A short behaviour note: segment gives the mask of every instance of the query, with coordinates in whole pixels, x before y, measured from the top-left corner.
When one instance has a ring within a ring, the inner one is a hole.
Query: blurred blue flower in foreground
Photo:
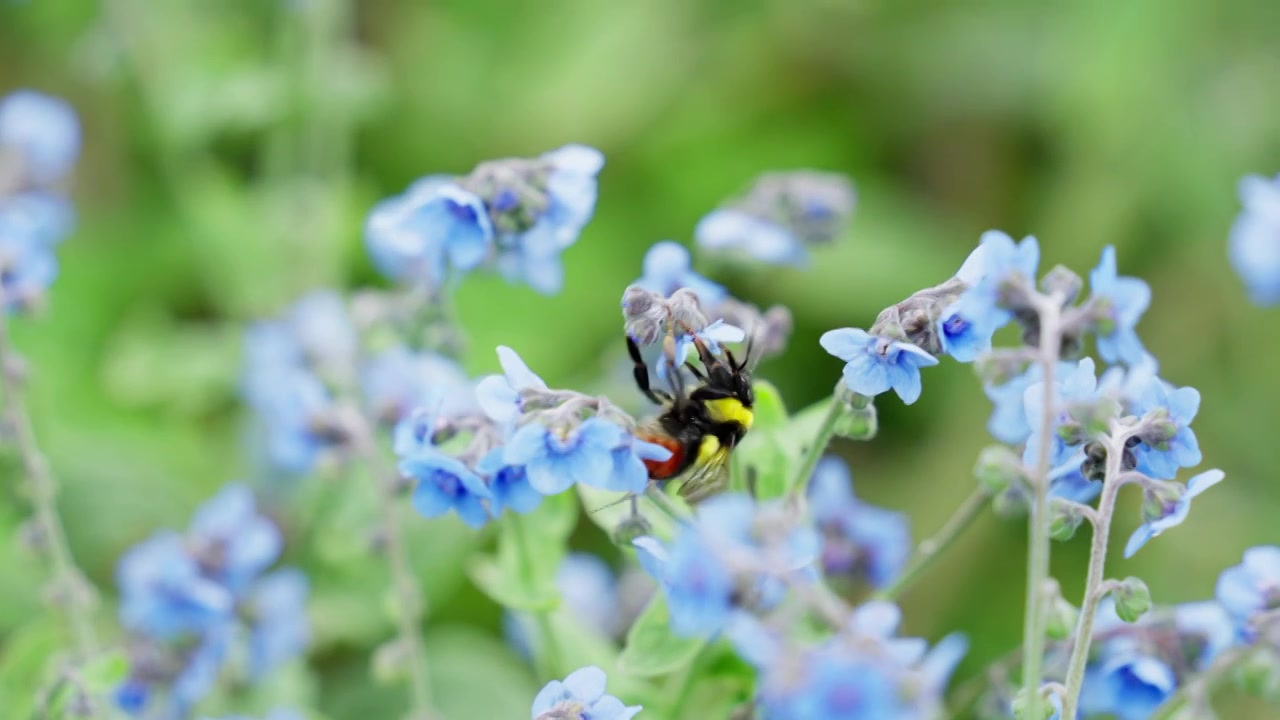
[[[670,241],[662,241],[651,246],[643,260],[643,275],[632,284],[670,298],[678,289],[687,288],[694,292],[705,307],[714,306],[728,297],[728,292],[724,287],[707,279],[693,270],[689,251],[683,245]]]
[[[120,592],[120,623],[133,634],[133,674],[117,689],[117,701],[122,710],[151,717],[180,718],[211,689],[236,643],[245,641],[251,680],[304,652],[310,633],[305,614],[309,583],[299,569],[286,568],[263,574],[282,552],[279,530],[256,509],[248,488],[231,484],[197,510],[186,535],[163,530],[123,554],[116,573]],[[167,691],[167,701],[163,709],[154,710],[153,695]]]
[[[607,675],[599,667],[589,666],[575,671],[562,681],[554,680],[545,685],[534,699],[531,710],[531,720],[630,720],[643,709],[639,706],[626,706],[616,697],[606,694]]]
[[[1250,623],[1264,614],[1280,608],[1280,546],[1259,546],[1245,550],[1242,564],[1226,569],[1219,577],[1216,587],[1216,597],[1235,622],[1240,636],[1251,641],[1257,633]]]
[[[1206,490],[1222,481],[1226,475],[1220,470],[1214,469],[1199,474],[1191,478],[1184,487],[1176,483],[1163,482],[1158,480],[1150,481],[1144,491],[1143,513],[1144,523],[1135,530],[1125,547],[1125,557],[1129,558],[1151,539],[1171,528],[1181,524],[1187,518],[1192,500]]]
[[[828,576],[843,577],[863,576],[874,587],[883,587],[892,581],[905,565],[912,549],[908,521],[905,515],[862,503],[854,496],[851,475],[843,460],[833,455],[822,458],[815,469],[809,487],[809,504],[816,526],[823,535],[822,562],[824,571]]]
[[[558,293],[564,282],[560,254],[574,243],[595,210],[598,175],[605,161],[597,150],[581,145],[569,145],[532,159],[515,158],[485,162],[463,178],[436,174],[417,181],[405,193],[376,205],[365,222],[365,241],[376,268],[393,280],[437,289],[466,272],[485,266],[494,268],[511,282],[522,282],[544,294]]]
[[[413,506],[423,517],[432,518],[446,514],[450,510],[454,510],[462,520],[473,527],[480,528],[488,521],[488,514],[482,501],[491,497],[489,490],[481,478],[460,461],[434,448],[424,447],[401,460],[400,469],[403,474],[415,480],[412,498]]]
[[[75,111],[63,100],[29,90],[18,90],[0,99],[0,176],[4,175],[5,155],[11,153],[19,163],[18,174],[29,178],[20,186],[45,186],[57,182],[70,170],[79,156],[81,140],[81,130]],[[0,177],[0,190],[6,185]]]
[[[1258,175],[1249,175],[1240,181],[1239,194],[1243,207],[1230,232],[1229,251],[1232,265],[1245,284],[1253,301],[1261,305],[1272,305],[1280,302],[1280,174],[1271,180]]]
[[[1147,283],[1138,278],[1118,276],[1114,246],[1107,246],[1103,251],[1099,265],[1090,274],[1091,297],[1089,301],[1095,316],[1098,352],[1107,363],[1121,362],[1131,365],[1141,362],[1146,356],[1146,352],[1135,330],[1136,324],[1151,302],[1151,291]]]
[[[872,397],[893,389],[905,404],[915,403],[922,391],[920,368],[938,364],[936,358],[910,343],[874,336],[861,329],[844,328],[826,332],[820,339],[822,347],[829,353],[845,361],[843,376],[848,389],[861,395]]]
[[[1141,652],[1137,647],[1125,646],[1113,641],[1103,660],[1087,669],[1080,704],[1086,714],[1113,714],[1120,720],[1146,720],[1177,688],[1177,679],[1172,668],[1164,661]]]
[[[732,200],[701,219],[694,231],[698,244],[708,250],[742,254],[764,263],[803,266],[808,264],[808,246],[830,243],[843,233],[854,211],[856,197],[852,183],[843,175],[813,171],[768,172],[757,178],[744,196]]]

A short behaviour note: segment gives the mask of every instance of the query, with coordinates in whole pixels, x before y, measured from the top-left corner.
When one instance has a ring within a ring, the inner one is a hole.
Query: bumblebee
[[[703,366],[701,370],[689,363],[685,364],[700,384],[686,394],[679,367],[672,372],[672,393],[651,387],[648,369],[634,340],[627,337],[628,350],[634,365],[634,378],[644,396],[664,408],[657,418],[637,429],[636,436],[645,441],[663,446],[671,451],[671,457],[664,461],[645,461],[651,480],[664,481],[684,476],[679,494],[692,504],[722,491],[728,484],[730,454],[752,426],[754,400],[750,372],[746,367],[750,357],[750,348],[741,364],[726,347],[723,360],[713,354],[703,340],[694,336],[693,342]]]

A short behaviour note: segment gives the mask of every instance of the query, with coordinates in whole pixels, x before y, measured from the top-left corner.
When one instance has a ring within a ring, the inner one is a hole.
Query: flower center
[[[954,314],[943,322],[943,331],[947,336],[952,337],[962,334],[971,324],[958,314]]]

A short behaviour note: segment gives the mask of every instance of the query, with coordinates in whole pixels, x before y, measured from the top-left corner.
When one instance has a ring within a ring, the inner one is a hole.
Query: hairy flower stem
[[[1061,347],[1061,307],[1057,297],[1034,295],[1040,324],[1040,337],[1038,360],[1042,367],[1043,411],[1037,439],[1037,461],[1031,481],[1032,498],[1029,525],[1029,548],[1023,647],[1023,689],[1028,705],[1027,717],[1039,718],[1045,702],[1040,692],[1045,644],[1044,620],[1045,588],[1050,568],[1050,523],[1048,498],[1050,486],[1051,454],[1054,437],[1054,421],[1056,416],[1054,380]]]
[[[80,659],[88,658],[96,652],[97,640],[90,613],[93,603],[92,588],[75,564],[56,505],[57,485],[48,463],[37,442],[25,401],[25,372],[24,361],[13,346],[10,333],[8,303],[0,295],[0,380],[8,423],[27,478],[39,543],[47,552],[50,564],[52,587],[58,602],[65,612]]]
[[[818,463],[825,452],[835,432],[837,425],[846,412],[846,404],[839,399],[839,387],[838,385],[815,436],[806,448],[796,473],[789,484],[789,497],[794,500],[805,497],[808,484]]]
[[[987,506],[990,496],[989,492],[982,486],[978,486],[962,503],[937,533],[919,543],[906,566],[890,585],[874,593],[873,598],[883,600],[893,600],[916,580],[936,557],[961,535],[973,522]]]
[[[397,490],[395,480],[377,446],[371,438],[365,442],[364,454],[376,486],[388,565],[398,606],[397,618],[399,641],[407,657],[413,720],[437,717],[433,711],[428,663],[421,635],[421,626],[425,611],[425,605],[410,566],[397,504]]]
[[[1124,449],[1124,436],[1113,435],[1107,442],[1107,454],[1104,480],[1093,535],[1087,579],[1078,622],[1074,635],[1074,646],[1070,657],[1066,679],[1066,693],[1063,699],[1063,718],[1074,718],[1083,682],[1098,606],[1107,589],[1104,580],[1104,573],[1111,521],[1120,487],[1121,465]]]
[[[533,613],[538,627],[540,641],[534,655],[540,679],[547,680],[559,677],[559,652],[549,612],[543,610],[539,610]],[[532,575],[534,571],[533,557],[523,525],[522,519],[518,513],[507,512],[502,518],[511,528],[510,536],[515,542],[520,571],[526,584],[532,584]]]

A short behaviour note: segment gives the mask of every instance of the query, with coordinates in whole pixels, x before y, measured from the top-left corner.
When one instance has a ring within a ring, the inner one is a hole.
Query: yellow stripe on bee
[[[700,465],[704,464],[720,450],[721,445],[717,437],[713,435],[705,435],[702,440],[697,453],[696,464]]]
[[[720,422],[735,422],[741,425],[744,430],[749,430],[753,421],[753,412],[747,408],[736,398],[731,397],[705,401],[705,405],[713,421]]]

